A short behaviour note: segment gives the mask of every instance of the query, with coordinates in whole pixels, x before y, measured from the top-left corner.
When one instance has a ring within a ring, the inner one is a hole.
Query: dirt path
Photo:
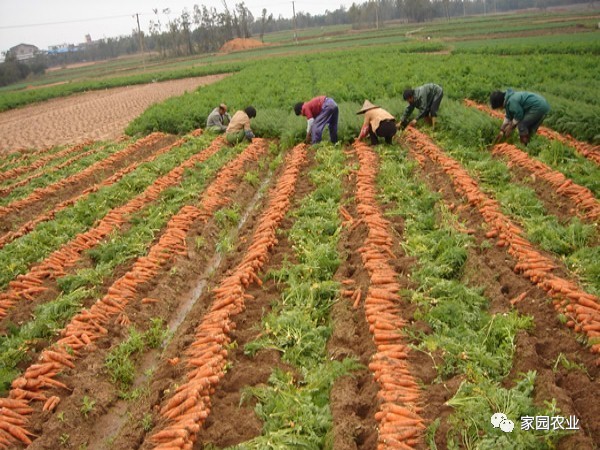
[[[191,91],[202,85],[213,83],[224,78],[227,74],[215,75],[116,88],[79,94],[63,98],[59,98],[9,111],[0,113],[0,154],[6,151],[32,147],[36,148],[55,145],[79,143],[87,139],[102,140],[111,140],[121,135],[128,123],[153,104],[172,96],[180,95],[187,91]]]

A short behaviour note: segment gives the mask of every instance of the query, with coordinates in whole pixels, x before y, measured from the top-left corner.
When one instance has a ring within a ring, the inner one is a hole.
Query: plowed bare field
[[[0,152],[22,148],[36,148],[82,142],[88,139],[101,140],[114,139],[121,135],[126,125],[152,104],[197,88],[223,79],[226,75],[220,74],[210,76],[190,78],[89,92],[49,101],[1,113],[0,118]]]

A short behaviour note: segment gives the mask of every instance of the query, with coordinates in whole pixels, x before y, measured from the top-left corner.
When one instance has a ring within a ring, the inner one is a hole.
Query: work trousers
[[[338,121],[339,113],[338,106],[334,100],[330,98],[326,98],[323,104],[321,112],[314,120],[311,127],[311,142],[314,144],[321,142],[324,129],[326,125],[329,127],[330,141],[335,144],[338,140],[337,130],[338,132]]]
[[[396,121],[393,119],[388,119],[380,122],[379,126],[374,133],[372,129],[369,125],[369,134],[371,141],[371,145],[377,145],[380,137],[384,137],[386,144],[391,144],[393,136],[396,134]]]

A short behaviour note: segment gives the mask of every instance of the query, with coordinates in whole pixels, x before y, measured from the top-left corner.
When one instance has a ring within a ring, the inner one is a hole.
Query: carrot
[[[4,430],[6,431],[26,445],[30,445],[32,442],[27,436],[26,434],[33,435],[24,429],[24,428],[9,424],[0,420],[0,429]]]
[[[358,289],[354,292],[356,292],[353,304],[353,308],[356,309],[358,309],[362,297],[362,293],[360,289]]]
[[[60,401],[60,398],[56,396],[51,396],[45,403],[43,407],[43,411],[53,411],[56,407]]]
[[[65,355],[67,354],[60,353],[50,350],[45,350],[43,353],[43,357],[59,363],[70,368],[75,368],[75,365],[69,360],[73,358]]]
[[[527,292],[523,292],[518,296],[510,300],[510,304],[513,306],[517,304],[526,298],[527,294]]]

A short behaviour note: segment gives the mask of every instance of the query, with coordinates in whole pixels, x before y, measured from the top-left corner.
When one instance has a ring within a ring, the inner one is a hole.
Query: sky
[[[140,26],[143,31],[148,32],[150,20],[157,20],[152,9],[158,9],[161,22],[166,23],[169,17],[161,12],[168,7],[172,18],[179,16],[185,7],[192,13],[194,4],[216,7],[219,11],[223,11],[222,0],[103,0],[97,1],[81,0],[0,0],[0,52],[5,52],[10,48],[21,43],[31,44],[45,50],[50,46],[65,43],[77,44],[85,41],[85,35],[90,34],[93,40],[130,34],[137,25],[135,14],[139,14]],[[246,5],[255,17],[259,17],[263,8],[275,16],[292,17],[292,0],[245,0]],[[350,6],[354,0],[295,0],[296,12],[302,11],[314,14],[324,13],[326,9],[335,10],[341,5]],[[240,0],[227,0],[230,10]]]

